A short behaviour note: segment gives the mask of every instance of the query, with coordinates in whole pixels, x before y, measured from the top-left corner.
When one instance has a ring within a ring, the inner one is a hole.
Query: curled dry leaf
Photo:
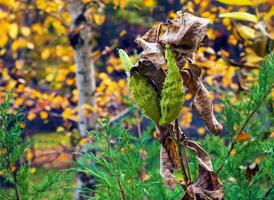
[[[133,68],[131,70],[131,74],[135,71],[136,71],[141,75],[146,78],[152,81],[159,93],[162,89],[165,78],[165,73],[162,68],[158,69],[155,66],[150,60],[142,59],[141,60],[137,62]]]
[[[165,62],[164,54],[162,46],[158,43],[154,42],[153,43],[147,42],[143,39],[139,37],[138,36],[135,40],[136,43],[141,46],[144,50],[140,55],[141,58],[143,59],[147,59],[151,61],[155,66],[157,69],[161,69]]]
[[[194,109],[204,121],[205,121],[206,125],[211,132],[216,135],[223,131],[223,127],[217,120],[214,115],[213,110],[213,105],[209,94],[207,90],[200,81],[199,83],[199,87],[194,97],[193,103],[193,107]]]
[[[184,140],[186,141],[183,141],[188,149],[192,151],[196,156],[197,159],[199,163],[199,174],[196,183],[192,184],[193,185],[188,186],[187,190],[182,200],[198,199],[205,200],[219,200],[223,199],[223,195],[222,188],[223,186],[219,180],[216,174],[213,170],[212,164],[208,154],[206,152],[200,145],[193,141],[189,140]]]
[[[206,33],[209,22],[207,19],[194,16],[189,13],[185,13],[181,11],[179,11],[176,18],[172,20],[168,20],[165,24],[166,30],[160,38],[160,42],[163,44],[167,44],[171,45],[175,54],[176,59],[178,67],[183,67],[185,60],[187,60],[192,63],[193,61],[193,53],[198,50],[199,46],[201,46],[204,42],[206,38]]]
[[[172,129],[172,125],[161,126],[157,125],[156,128],[157,134],[158,132],[158,139],[167,153],[172,167],[172,172],[174,168],[175,169],[179,169],[180,167],[180,162],[177,148],[176,143],[173,138],[172,135],[173,134]]]
[[[157,42],[159,41],[159,37],[161,32],[161,28],[163,24],[161,22],[159,25],[155,26],[151,29],[144,35],[143,34],[142,39],[146,41],[147,42]]]
[[[165,183],[170,189],[174,189],[176,185],[176,179],[174,175],[172,173],[172,164],[169,158],[169,156],[166,150],[163,146],[161,146],[160,159],[160,174],[162,177]]]
[[[199,169],[199,175],[196,183],[192,185],[188,186],[187,190],[185,194],[182,199],[183,200],[194,200],[192,199],[199,200],[222,200],[223,198],[222,185],[219,181],[217,175],[213,172],[208,171],[204,169],[204,168],[200,166]]]
[[[201,118],[205,121],[206,125],[211,132],[216,135],[220,133],[223,129],[222,125],[218,122],[214,115],[213,110],[213,106],[212,101],[209,94],[207,90],[199,79],[201,72],[200,68],[192,64],[189,69],[182,69],[181,72],[181,77],[182,75],[184,85],[187,87],[194,96],[193,105],[194,110],[198,113]]]
[[[253,177],[257,172],[258,174],[259,168],[259,166],[257,162],[254,162],[252,163],[248,166],[247,167],[245,174],[247,177],[249,181],[250,182],[251,182]]]
[[[140,38],[139,36],[136,41],[145,51],[141,54],[141,58],[149,59],[155,64],[157,68],[164,65],[164,58],[162,48],[165,45],[169,45],[171,46],[175,56],[177,65],[182,68],[187,61],[193,64],[193,53],[202,45],[207,41],[207,35],[206,33],[209,20],[191,15],[190,13],[186,13],[182,11],[178,11],[175,19],[171,20],[167,20],[166,24],[165,22],[155,26],[151,29],[144,35]]]
[[[167,28],[166,32],[161,36],[160,41],[161,43],[173,45],[178,46],[176,47],[181,46],[182,48],[180,51],[185,52],[190,51],[188,50],[196,51],[199,46],[200,42],[202,42],[206,34],[207,28],[208,23],[209,25],[209,21],[208,19],[196,17],[189,13],[183,13],[182,11],[178,11],[177,14],[177,18],[176,18],[172,20],[167,20],[166,24]],[[185,47],[187,48],[185,50],[184,47]]]
[[[189,140],[185,140],[184,142],[187,148],[193,152],[195,154],[198,161],[201,166],[208,171],[213,171],[213,169],[211,161],[208,154],[207,153],[199,144],[193,141]]]

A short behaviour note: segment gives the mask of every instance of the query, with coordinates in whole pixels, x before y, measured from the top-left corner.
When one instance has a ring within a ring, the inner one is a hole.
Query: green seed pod
[[[126,72],[129,73],[131,69],[133,66],[133,64],[131,62],[129,57],[125,51],[121,49],[118,50],[119,56],[120,58],[124,67]]]
[[[163,89],[161,93],[161,102],[160,100],[161,112],[162,116],[159,122],[160,125],[164,125],[169,124],[175,120],[178,116],[181,110],[181,107],[183,99],[184,90],[181,77],[180,72],[176,64],[176,61],[170,48],[167,48],[165,52],[168,67],[168,71],[164,82]]]
[[[134,98],[135,103],[139,106],[140,110],[148,117],[155,121],[157,124],[159,121],[161,116],[160,109],[160,102],[157,91],[155,89],[149,82],[146,78],[142,76],[137,72],[133,72],[133,73],[128,79],[129,88]],[[121,60],[126,72],[127,72],[129,76],[129,73],[133,66],[127,54],[124,50],[120,49],[118,51]]]
[[[140,110],[148,117],[158,123],[161,117],[160,108],[160,102],[158,94],[154,87],[153,87],[147,79],[142,76],[137,72],[133,72],[132,76],[128,78],[128,82],[130,90],[134,98],[135,103],[139,106]]]

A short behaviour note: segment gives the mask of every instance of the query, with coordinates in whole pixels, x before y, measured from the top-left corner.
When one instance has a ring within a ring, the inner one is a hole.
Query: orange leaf
[[[249,137],[248,133],[244,132],[243,132],[239,134],[235,137],[235,141],[239,142],[243,142],[249,140],[250,137]]]

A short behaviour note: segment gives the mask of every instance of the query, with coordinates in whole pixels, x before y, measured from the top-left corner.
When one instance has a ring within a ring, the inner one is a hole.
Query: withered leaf
[[[206,152],[200,145],[193,141],[189,140],[185,140],[184,142],[187,148],[193,152],[196,156],[197,159],[199,163],[199,174],[196,183],[192,184],[193,185],[188,186],[187,190],[182,200],[198,199],[205,200],[219,200],[223,199],[222,185],[213,169],[211,161],[207,153]]]
[[[197,84],[197,79],[194,78],[193,74],[190,69],[181,69],[180,72],[183,80],[183,84],[189,89],[193,96],[194,94],[195,96],[197,89],[198,85]]]
[[[189,55],[184,54],[176,51],[173,51],[177,66],[180,68],[178,69],[182,69],[185,65],[187,61],[189,62],[193,62],[193,58],[192,60],[193,55],[192,53]]]
[[[206,124],[206,125],[211,132],[216,135],[223,131],[223,127],[217,120],[214,115],[213,110],[213,106],[212,101],[209,94],[207,90],[199,79],[201,72],[198,66],[196,66],[192,64],[189,69],[181,69],[181,74],[183,81],[184,85],[188,88],[193,95],[194,96],[193,105],[194,110],[196,111]]]
[[[222,200],[223,198],[222,185],[219,181],[217,175],[213,172],[207,171],[202,167],[200,165],[199,170],[199,176],[197,181],[195,184],[188,186],[187,190],[185,194],[182,199],[183,200],[194,200],[192,199],[199,200]]]
[[[169,158],[168,154],[166,150],[163,146],[161,146],[160,159],[160,174],[162,177],[165,183],[170,189],[174,189],[176,185],[176,179],[174,175],[172,173],[172,164]]]
[[[166,152],[167,152],[169,158],[172,165],[172,169],[176,169],[180,168],[180,159],[178,154],[178,150],[175,142],[172,136],[172,125],[162,126],[157,125],[156,128],[156,130],[158,134],[158,138]]]
[[[209,94],[207,90],[199,80],[198,84],[197,91],[194,97],[193,103],[193,107],[194,109],[204,121],[205,121],[206,125],[211,132],[216,135],[223,131],[223,127],[217,120],[214,115],[213,110],[213,105]]]
[[[245,173],[249,181],[251,181],[253,177],[259,170],[259,165],[255,162],[253,163],[251,163],[247,168]]]
[[[213,169],[211,161],[209,156],[205,150],[197,143],[193,141],[189,140],[185,140],[184,142],[187,148],[193,152],[196,156],[197,160],[198,160],[199,164],[200,165],[208,171],[213,171]]]
[[[169,125],[164,126],[156,125],[156,130],[159,142],[163,145],[164,145],[165,141],[170,135],[171,133],[170,134],[171,127],[170,129]]]
[[[140,55],[141,58],[144,59],[150,60],[155,66],[157,69],[161,69],[162,67],[166,62],[164,56],[164,52],[162,47],[159,43],[153,42],[147,42],[143,39],[139,37],[138,36],[135,40],[136,43],[141,46],[144,50]]]
[[[250,138],[249,134],[245,132],[240,132],[242,133],[237,134],[234,139],[235,141],[239,142],[243,142],[249,140]]]
[[[177,18],[176,18],[172,20],[167,20],[166,24],[167,28],[166,32],[161,36],[160,41],[165,44],[167,44],[179,46],[186,47],[186,50],[189,49],[197,50],[197,48],[204,38],[206,36],[207,26],[209,24],[209,20],[204,18],[196,17],[189,13],[183,13],[182,11],[178,11],[177,14]],[[182,50],[183,52],[183,47]]]
[[[148,31],[147,31],[145,35],[142,36],[142,40],[143,39],[147,42],[158,42],[161,30],[162,24],[161,22],[159,25],[155,26]]]
[[[193,62],[193,53],[204,43],[208,24],[209,24],[209,20],[191,15],[190,13],[186,13],[179,11],[176,18],[172,20],[168,20],[165,24],[167,30],[164,33],[160,38],[160,42],[163,44],[167,44],[171,45],[175,54],[177,65],[181,67],[182,59],[183,55],[184,57],[191,62]]]
[[[162,68],[158,69],[155,66],[150,60],[142,59],[141,60],[137,62],[133,68],[132,68],[130,73],[132,74],[133,71],[136,71],[143,76],[148,79],[151,80],[156,87],[159,92],[163,89],[162,88],[165,78],[165,73]]]
[[[189,66],[190,71],[192,72],[193,78],[195,80],[197,80],[201,75],[202,71],[201,67],[197,66],[199,65],[193,64],[190,63]]]

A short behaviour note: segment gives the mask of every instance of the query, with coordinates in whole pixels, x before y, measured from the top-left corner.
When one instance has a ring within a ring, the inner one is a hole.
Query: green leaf
[[[250,0],[216,0],[219,2],[229,5],[233,5],[248,6],[252,6],[253,4],[254,3]]]
[[[248,26],[243,25],[239,25],[238,27],[237,25],[237,29],[239,33],[241,36],[242,37],[245,39],[254,39],[255,37],[255,29],[251,28]]]
[[[224,13],[220,15],[220,17],[225,18],[229,18],[233,19],[246,21],[255,22],[255,23],[258,22],[258,18],[254,15],[249,13],[243,12],[231,12],[229,13]]]

